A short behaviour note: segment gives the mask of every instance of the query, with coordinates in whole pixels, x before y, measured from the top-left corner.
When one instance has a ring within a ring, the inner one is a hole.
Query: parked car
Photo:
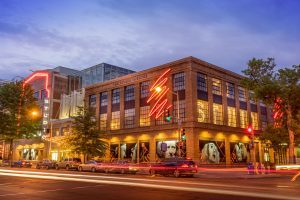
[[[48,169],[54,169],[56,165],[56,161],[48,160],[44,159],[46,160],[43,160],[37,163],[36,166],[37,169],[45,168]]]
[[[24,167],[31,168],[32,164],[30,161],[22,160],[20,160],[12,163],[12,167]]]
[[[167,175],[174,175],[175,177],[186,176],[193,177],[197,172],[197,166],[194,161],[190,160],[191,159],[178,158],[176,159],[167,159],[159,163],[152,164],[150,167],[149,171],[151,175],[159,174],[162,175],[166,176]]]
[[[55,167],[57,170],[62,169],[70,170],[71,169],[75,169],[77,170],[79,165],[81,164],[81,159],[79,158],[67,158],[62,161],[57,163],[56,163]]]
[[[128,162],[130,161],[122,160],[117,160],[119,161],[115,161],[108,163],[103,163],[101,166],[102,170],[103,168],[106,173],[119,173],[123,174],[127,173],[136,174],[138,170],[138,165]]]
[[[84,164],[80,164],[78,167],[78,171],[90,171],[94,172],[99,171],[103,171],[104,173],[104,169],[105,168],[101,167],[102,163],[101,161],[94,160],[90,160],[88,161]]]

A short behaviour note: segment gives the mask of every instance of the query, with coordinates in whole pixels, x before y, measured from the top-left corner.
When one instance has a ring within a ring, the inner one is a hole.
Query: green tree
[[[276,65],[273,58],[269,58],[266,60],[253,58],[248,63],[248,68],[242,72],[247,76],[241,81],[243,86],[250,90],[254,91],[256,99],[262,100],[266,104],[272,106],[275,118],[274,121],[274,128],[279,130],[269,129],[269,134],[275,133],[277,134],[281,133],[282,140],[284,141],[284,136],[288,136],[289,144],[289,148],[290,162],[294,162],[294,154],[295,132],[295,125],[299,122],[297,116],[300,109],[299,105],[300,99],[300,65],[295,65],[290,68],[284,68],[277,70],[275,69]],[[285,131],[289,134],[284,134]],[[266,136],[266,132],[264,136]]]
[[[101,132],[98,128],[94,115],[93,111],[87,108],[79,107],[79,109],[76,116],[73,117],[74,120],[71,133],[66,137],[66,145],[68,146],[75,152],[83,154],[84,158],[85,162],[88,156],[100,156],[100,157],[104,156],[108,145],[101,137]]]
[[[9,158],[11,164],[11,160],[12,162],[13,144],[14,140],[18,139],[31,138],[37,136],[37,131],[41,129],[40,123],[40,119],[36,114],[39,109],[36,100],[33,95],[33,91],[29,85],[23,85],[23,82],[17,81],[18,82],[13,82],[0,87],[0,137],[2,140],[9,141],[10,145]]]

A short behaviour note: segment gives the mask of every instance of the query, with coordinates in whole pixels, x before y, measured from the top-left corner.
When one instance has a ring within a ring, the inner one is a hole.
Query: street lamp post
[[[178,91],[174,92],[172,90],[172,94],[176,95],[177,99],[177,116],[178,132],[178,146],[179,150],[178,153],[178,157],[181,157],[181,152],[180,148],[181,144],[181,137],[180,133],[181,127],[181,120],[179,110],[179,95]]]

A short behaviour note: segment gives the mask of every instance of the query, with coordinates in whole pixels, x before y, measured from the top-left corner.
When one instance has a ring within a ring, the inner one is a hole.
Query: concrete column
[[[124,113],[125,113],[124,108],[124,99],[125,101],[124,97],[125,93],[124,95],[125,91],[123,90],[126,88],[122,87],[120,89],[120,129],[123,129],[124,127],[124,116],[125,118]]]
[[[207,83],[208,95],[208,99],[209,115],[209,121],[207,122],[212,123],[213,123],[213,101],[212,86],[212,78],[208,76],[207,77]]]
[[[228,125],[228,118],[227,103],[227,92],[226,81],[221,80],[223,81],[221,81],[222,85],[222,99],[223,115],[223,125],[229,126]]]
[[[150,162],[155,162],[156,152],[156,141],[154,137],[151,137],[149,141],[149,150],[150,158]]]
[[[100,128],[100,94],[96,94],[96,108],[95,115],[98,128],[99,130]]]
[[[236,127],[240,127],[240,107],[239,98],[238,83],[235,83],[235,101],[236,105],[235,103],[236,107]]]
[[[140,121],[140,83],[136,83],[138,84],[135,84],[134,92],[135,100],[135,126],[133,127],[139,127],[140,123],[139,125]]]
[[[230,142],[228,138],[229,137],[225,137],[225,150],[226,162],[226,166],[232,165],[231,164],[230,149]]]
[[[185,94],[186,112],[186,120],[190,122],[197,118],[197,109],[195,109],[197,105],[196,103],[197,101],[197,86],[196,73],[190,70],[193,70],[190,68],[188,68],[188,71],[185,71]]]
[[[196,150],[197,152],[200,150],[197,151],[195,143],[198,143],[195,136],[196,134],[194,133],[194,129],[192,128],[185,128],[186,136],[186,156],[194,160],[199,159],[196,156]]]
[[[109,91],[108,92],[108,97],[106,98],[108,98],[107,102],[108,100],[107,111],[107,130],[111,130],[111,125],[110,127],[111,122],[112,114],[111,116],[112,106],[112,90],[111,90]]]

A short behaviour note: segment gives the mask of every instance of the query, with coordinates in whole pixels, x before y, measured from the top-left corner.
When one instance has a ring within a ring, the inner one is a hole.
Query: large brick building
[[[250,123],[257,134],[271,120],[271,114],[264,104],[254,101],[253,95],[239,85],[240,75],[208,63],[193,57],[186,58],[101,83],[92,85],[86,88],[85,100],[96,112],[96,118],[102,131],[110,146],[110,159],[128,159],[134,162],[156,161],[165,157],[186,156],[195,160],[200,164],[245,164],[249,158],[249,140],[246,129]],[[262,162],[269,159],[274,162],[271,150],[255,139],[256,160]],[[162,102],[162,111],[168,107],[172,117],[170,122],[166,122],[163,115],[157,118],[157,115],[162,113],[159,109]],[[182,148],[178,142],[180,129],[184,129],[186,138]],[[179,124],[177,115],[179,107]],[[151,95],[155,96],[151,101]],[[159,95],[164,98],[159,99]]]

